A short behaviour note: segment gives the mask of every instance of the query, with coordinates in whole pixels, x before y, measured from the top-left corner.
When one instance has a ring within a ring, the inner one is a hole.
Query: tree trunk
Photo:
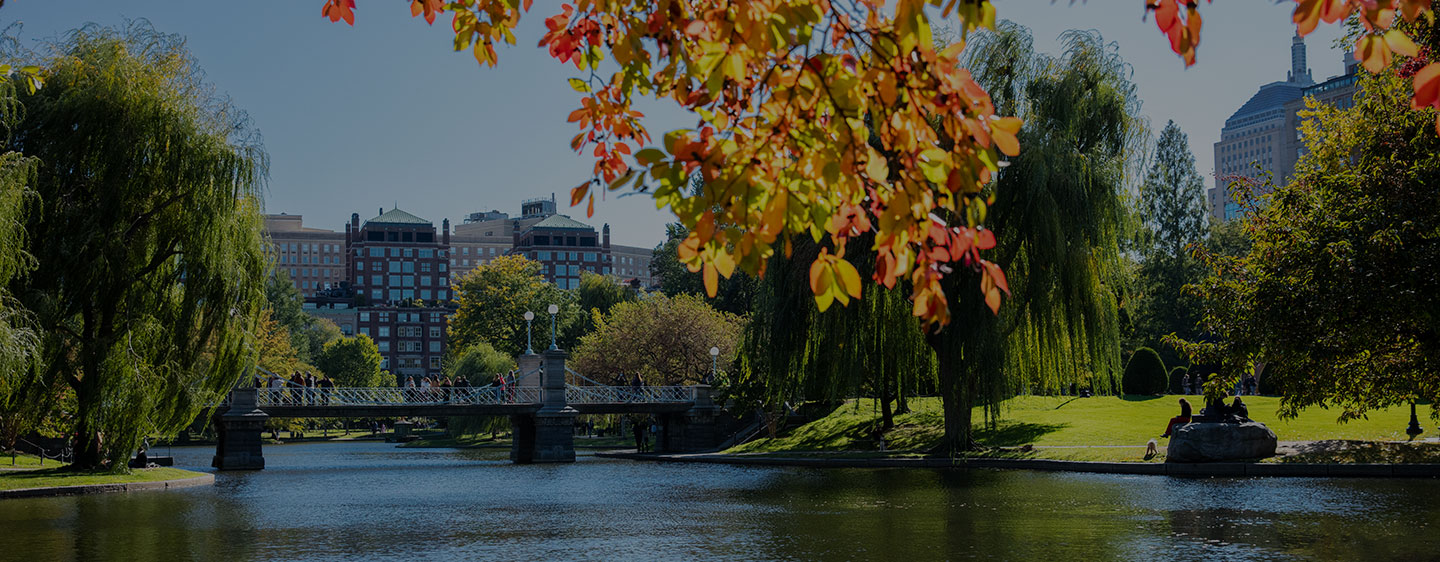
[[[882,423],[882,431],[888,431],[894,428],[894,418],[890,403],[891,399],[891,390],[890,377],[887,371],[882,369],[880,380],[878,385],[879,389],[878,396],[881,405]]]
[[[952,457],[973,448],[971,436],[971,417],[973,402],[973,389],[968,388],[965,380],[959,345],[952,341],[946,341],[945,333],[927,335],[927,340],[935,351],[939,370],[939,385],[942,400],[944,423],[944,435],[936,451]]]

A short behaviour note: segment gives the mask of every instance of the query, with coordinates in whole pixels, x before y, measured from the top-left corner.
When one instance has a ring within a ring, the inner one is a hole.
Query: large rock
[[[1176,428],[1167,450],[1166,462],[1208,462],[1232,460],[1266,458],[1276,455],[1277,437],[1265,424],[1254,421],[1247,421],[1242,423],[1191,423]]]

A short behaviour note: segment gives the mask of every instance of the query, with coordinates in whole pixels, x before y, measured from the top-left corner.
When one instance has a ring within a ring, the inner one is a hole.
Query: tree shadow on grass
[[[975,432],[975,439],[985,446],[1006,447],[1018,446],[1034,442],[1044,435],[1066,428],[1070,424],[1052,424],[1006,421],[1002,420],[993,428],[984,427]]]
[[[1166,398],[1164,395],[1137,395],[1128,394],[1120,396],[1121,399],[1128,402],[1142,402]]]

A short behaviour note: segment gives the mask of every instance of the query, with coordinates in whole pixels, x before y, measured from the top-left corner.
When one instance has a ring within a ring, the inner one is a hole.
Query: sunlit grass
[[[977,408],[974,413],[978,441],[985,446],[1005,449],[984,451],[981,456],[1106,461],[1144,461],[1146,441],[1156,438],[1162,454],[1149,460],[1162,461],[1166,440],[1159,438],[1169,418],[1179,413],[1178,396],[1133,397],[1019,397],[1003,403],[999,420],[992,428],[983,425],[983,412]],[[1337,411],[1312,408],[1291,420],[1280,420],[1277,414],[1278,397],[1244,397],[1252,418],[1269,426],[1281,441],[1353,440],[1376,441],[1401,441],[1407,439],[1408,408],[1398,407],[1372,413],[1366,418],[1339,424]],[[872,400],[851,401],[825,417],[773,439],[762,439],[733,448],[726,453],[767,453],[813,451],[878,451],[875,430],[880,426],[880,415]],[[943,432],[941,404],[937,397],[910,400],[911,412],[895,418],[896,427],[885,435],[888,451],[928,451],[936,446]],[[1437,434],[1434,420],[1424,419],[1428,434]],[[1200,398],[1188,397],[1198,412]],[[1017,450],[1024,445],[1032,445],[1032,451]]]
[[[0,472],[0,490],[83,485],[132,483],[184,479],[203,475],[202,473],[165,467],[146,469],[137,469],[128,474],[118,474],[98,472],[75,472],[50,468],[26,471],[13,471]]]

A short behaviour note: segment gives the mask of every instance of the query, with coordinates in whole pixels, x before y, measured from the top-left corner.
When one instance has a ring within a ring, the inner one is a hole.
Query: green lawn
[[[28,488],[81,485],[131,483],[182,479],[203,475],[201,473],[166,467],[147,469],[137,469],[128,474],[121,474],[86,472],[72,472],[54,469],[46,469],[26,471],[0,472],[0,490],[7,490]]]
[[[23,469],[50,468],[63,466],[66,464],[52,459],[45,459],[42,466],[40,457],[34,455],[22,454],[13,455],[9,454],[4,454],[0,456],[0,472],[9,469]]]
[[[1170,417],[1178,414],[1177,397],[1099,397],[1078,399],[1066,397],[1018,397],[1002,404],[1001,418],[994,428],[981,428],[976,437],[985,446],[1011,449],[987,451],[984,456],[1028,457],[1073,460],[1144,460],[1145,442],[1156,437],[1162,450],[1167,440],[1158,439]],[[1310,409],[1291,421],[1277,419],[1278,397],[1245,397],[1252,418],[1267,424],[1282,441],[1309,441],[1339,439],[1377,441],[1406,440],[1404,430],[1408,423],[1408,408],[1394,408],[1343,424],[1337,422],[1337,410]],[[762,439],[730,449],[727,453],[769,453],[807,451],[873,451],[878,449],[872,433],[879,424],[879,414],[871,400],[851,401],[826,417],[796,429],[777,439]],[[942,416],[939,398],[924,398],[910,401],[912,412],[896,418],[896,428],[886,435],[888,448],[893,451],[922,451],[934,447],[942,433]],[[1426,437],[1440,434],[1433,421],[1425,417]],[[984,415],[977,407],[974,418],[978,425]],[[1034,447],[1033,451],[1014,450],[1026,444]],[[1198,407],[1198,397],[1191,397],[1191,403]],[[1163,461],[1163,455],[1149,460]]]

